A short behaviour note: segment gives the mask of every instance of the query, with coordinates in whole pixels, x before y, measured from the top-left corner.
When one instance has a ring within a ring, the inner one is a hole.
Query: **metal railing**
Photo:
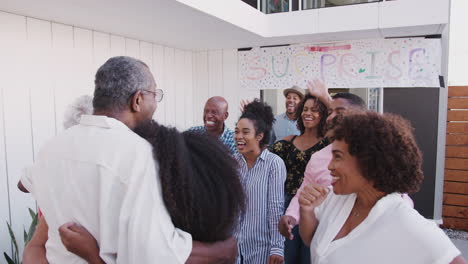
[[[257,0],[256,5],[254,0],[241,0],[255,7],[259,10],[267,14],[293,11],[302,10],[322,8],[339,6],[360,4],[376,2],[384,1],[386,0]]]

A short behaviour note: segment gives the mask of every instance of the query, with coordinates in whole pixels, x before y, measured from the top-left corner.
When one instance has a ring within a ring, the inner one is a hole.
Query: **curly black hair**
[[[334,130],[334,140],[344,140],[348,145],[350,154],[356,157],[364,177],[368,180],[373,183],[374,188],[387,194],[395,192],[406,193],[412,193],[418,191],[423,179],[422,164],[422,155],[420,150],[417,145],[410,122],[400,116],[392,114],[381,114],[369,111],[356,112],[343,116],[341,121]]]
[[[175,226],[190,233],[195,241],[210,242],[224,240],[232,236],[238,220],[245,213],[245,194],[237,170],[238,165],[229,153],[228,149],[217,140],[203,134],[195,132],[179,132],[174,128],[169,128],[152,121],[136,128],[135,132],[152,144],[154,156],[159,165],[159,175],[161,182],[163,199]]]
[[[261,148],[265,147],[269,142],[271,136],[271,132],[273,124],[275,120],[272,108],[268,104],[261,102],[257,99],[256,99],[244,107],[244,111],[239,119],[246,118],[252,121],[254,125],[256,131],[256,135],[261,133],[265,133],[260,143]]]
[[[326,120],[328,116],[328,108],[319,100],[314,96],[313,96],[308,93],[307,93],[304,98],[300,103],[297,109],[296,113],[297,127],[300,131],[301,136],[305,131],[305,127],[301,116],[304,109],[304,106],[308,99],[309,100],[313,100],[315,103],[314,108],[316,108],[319,113],[320,119],[317,130],[317,137],[324,137],[324,136],[326,132]]]

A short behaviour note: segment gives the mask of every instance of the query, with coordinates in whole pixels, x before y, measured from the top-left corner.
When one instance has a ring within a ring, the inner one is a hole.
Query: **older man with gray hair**
[[[29,174],[30,180],[27,188],[37,200],[49,227],[46,249],[48,263],[155,263],[180,263],[224,259],[226,251],[224,245],[193,243],[190,234],[175,228],[163,202],[160,183],[150,144],[142,138],[135,134],[132,130],[150,121],[157,106],[157,102],[162,99],[162,90],[156,89],[156,84],[148,67],[141,61],[128,57],[113,57],[101,66],[96,74],[93,102],[94,115],[82,115],[79,125],[70,128],[55,137],[42,148]],[[61,232],[73,232],[78,229],[68,230],[63,225],[68,222],[75,222],[85,228],[95,237],[100,248],[100,260],[85,260],[67,251],[63,244],[57,231],[61,225]]]

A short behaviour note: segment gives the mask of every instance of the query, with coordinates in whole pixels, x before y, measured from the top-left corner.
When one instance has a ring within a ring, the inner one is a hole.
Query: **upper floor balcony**
[[[272,45],[282,43],[275,43],[277,39],[288,37],[289,43],[294,43],[318,41],[330,41],[369,38],[404,37],[423,36],[440,34],[449,22],[449,10],[450,2],[446,0],[225,0],[221,1],[211,0],[176,0],[265,38],[269,39]]]
[[[266,14],[304,10],[322,8],[329,7],[333,7],[358,4],[375,2],[379,2],[384,0],[240,0],[259,10]]]
[[[393,1],[359,0],[135,0],[131,1],[95,0],[66,1],[60,0],[16,0],[14,1],[0,1],[0,10],[51,21],[59,21],[63,23],[167,45],[190,50],[204,50],[315,42],[323,42],[370,38],[405,37],[441,34],[444,27],[449,21],[449,0],[397,0]]]

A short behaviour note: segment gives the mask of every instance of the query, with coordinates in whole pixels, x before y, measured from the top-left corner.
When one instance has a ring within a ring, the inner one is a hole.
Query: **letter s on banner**
[[[260,68],[259,61],[260,56],[257,56],[249,60],[249,70],[251,71],[246,77],[247,79],[252,80],[259,80],[265,77],[267,72],[265,68],[261,67]]]

